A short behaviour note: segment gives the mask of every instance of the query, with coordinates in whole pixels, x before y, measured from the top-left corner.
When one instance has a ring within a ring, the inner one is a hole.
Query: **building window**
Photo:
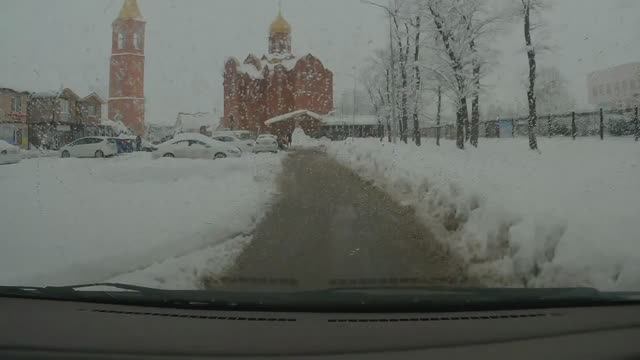
[[[126,36],[125,38],[125,33],[121,32],[119,33],[118,34],[118,49],[123,49],[125,46],[125,42]]]
[[[96,106],[92,104],[88,104],[86,108],[87,110],[87,114],[90,116],[95,116],[96,114]]]
[[[17,113],[21,113],[22,111],[22,98],[19,96],[15,96],[17,97],[13,97],[11,101],[11,111]]]
[[[61,113],[64,114],[68,114],[69,112],[69,101],[65,99],[61,99],[60,101],[60,105]]]
[[[143,48],[143,44],[142,37],[139,33],[134,33],[133,37],[134,47],[136,49],[141,49]]]

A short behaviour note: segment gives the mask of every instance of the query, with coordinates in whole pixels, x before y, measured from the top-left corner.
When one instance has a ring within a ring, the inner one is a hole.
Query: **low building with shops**
[[[51,92],[35,93],[30,96],[27,109],[27,123],[29,130],[29,142],[35,146],[51,149],[56,149],[81,137],[101,135],[104,131],[101,129],[100,122],[104,101],[101,97],[94,93],[82,98],[70,89],[66,88],[62,90]]]
[[[27,108],[30,95],[29,92],[16,90],[8,88],[0,88],[0,139],[17,146],[26,149],[28,145]]]

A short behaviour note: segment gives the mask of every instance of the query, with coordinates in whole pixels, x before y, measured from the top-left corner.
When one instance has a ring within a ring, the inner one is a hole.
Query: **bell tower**
[[[112,120],[120,120],[137,135],[143,135],[145,130],[144,70],[145,62],[144,48],[145,44],[145,22],[142,16],[136,0],[125,0],[118,17],[112,24],[112,51],[110,65],[110,75],[108,109],[108,118]]]
[[[287,55],[291,54],[291,26],[284,18],[280,9],[278,15],[272,23],[270,27],[269,42],[269,54],[274,55]]]

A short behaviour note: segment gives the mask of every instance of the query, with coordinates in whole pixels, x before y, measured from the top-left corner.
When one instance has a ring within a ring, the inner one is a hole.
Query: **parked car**
[[[142,146],[141,151],[146,152],[153,152],[157,150],[158,149],[157,146],[154,145],[146,140],[143,140],[142,142]]]
[[[171,140],[157,146],[157,150],[153,152],[153,157],[157,158],[161,157],[176,158],[205,159],[218,159],[230,157],[240,157],[242,152],[239,148],[200,134],[188,134],[184,133],[178,135]]]
[[[279,149],[278,140],[276,136],[268,134],[263,134],[257,137],[256,143],[253,150],[254,153],[268,152],[277,153]]]
[[[0,165],[5,164],[14,164],[20,162],[21,158],[19,148],[3,140],[0,140]]]
[[[114,156],[118,154],[118,148],[115,139],[107,137],[94,136],[96,137],[87,137],[79,139],[69,144],[64,146],[60,150],[61,158],[78,157],[93,157],[100,158]]]
[[[254,140],[255,138],[250,131],[242,130],[219,130],[221,131],[217,131],[212,135],[230,135],[235,137],[241,140]]]
[[[215,134],[211,137],[216,140],[227,143],[230,145],[235,146],[239,148],[244,152],[252,152],[255,145],[255,141],[251,139],[242,140],[232,135],[221,135]]]

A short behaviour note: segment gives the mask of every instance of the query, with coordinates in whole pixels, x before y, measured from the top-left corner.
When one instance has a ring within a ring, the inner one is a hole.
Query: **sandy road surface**
[[[319,151],[301,150],[290,155],[285,161],[284,170],[279,180],[280,195],[256,230],[252,242],[239,257],[234,265],[225,275],[223,281],[225,286],[233,284],[252,288],[266,279],[306,289],[353,285],[388,286],[452,286],[469,284],[460,260],[447,253],[428,230],[416,220],[411,210],[396,203],[382,191],[361,179],[351,171]],[[204,281],[210,287],[219,285],[218,280]]]

